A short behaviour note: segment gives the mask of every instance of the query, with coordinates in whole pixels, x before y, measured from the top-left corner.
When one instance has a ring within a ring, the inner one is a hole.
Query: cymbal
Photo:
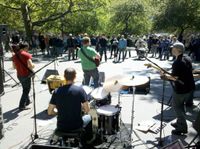
[[[123,85],[119,83],[120,81],[123,77],[122,75],[117,75],[113,76],[105,80],[104,85],[103,83],[103,88],[108,92],[117,92],[121,90],[119,89],[121,89]]]
[[[99,87],[95,89],[91,92],[91,95],[94,99],[98,100],[102,100],[106,98],[105,97],[110,93],[108,92],[102,87]]]
[[[137,86],[142,85],[148,82],[149,80],[149,78],[145,76],[128,76],[124,77],[122,80],[121,79],[119,83],[125,86]]]

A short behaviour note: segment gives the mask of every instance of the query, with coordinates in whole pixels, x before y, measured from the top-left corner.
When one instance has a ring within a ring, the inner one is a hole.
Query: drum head
[[[119,108],[118,108],[113,105],[104,105],[106,106],[102,106],[97,109],[97,114],[102,115],[108,116],[112,116],[116,114],[119,110]]]
[[[91,96],[95,99],[98,100],[102,100],[106,98],[104,97],[107,97],[109,93],[105,90],[104,91],[103,87],[99,87],[95,89],[91,92]]]

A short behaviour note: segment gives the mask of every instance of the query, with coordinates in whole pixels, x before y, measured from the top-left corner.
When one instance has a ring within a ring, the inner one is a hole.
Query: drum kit
[[[88,98],[90,102],[90,111],[89,113],[92,117],[93,128],[93,132],[100,135],[101,139],[103,139],[106,135],[110,135],[117,134],[118,131],[119,133],[120,127],[120,123],[122,122],[121,118],[119,121],[121,111],[120,102],[120,91],[123,87],[124,86],[133,87],[133,94],[131,119],[130,140],[131,143],[132,139],[133,126],[134,110],[134,95],[135,87],[147,83],[149,80],[149,78],[145,76],[127,76],[117,75],[110,78],[106,79],[103,85],[103,86],[97,88],[93,90],[91,87],[86,86],[82,86],[83,88],[86,92],[88,96]],[[111,103],[111,92],[117,92],[119,93],[118,100],[118,104],[116,105],[110,105]]]
[[[84,85],[82,85],[82,87],[85,91],[87,95],[88,100],[90,104],[90,111],[89,113],[92,117],[93,131],[95,134],[99,134],[102,142],[106,135],[111,135],[116,134],[120,131],[120,126],[119,126],[122,122],[120,115],[121,111],[120,102],[120,90],[121,90],[125,87],[132,87],[133,89],[132,95],[133,95],[132,105],[131,118],[130,138],[130,142],[132,142],[132,132],[134,132],[138,138],[138,136],[136,133],[133,129],[134,111],[134,101],[135,87],[138,86],[142,85],[148,82],[149,78],[145,76],[132,76],[116,75],[114,76],[109,78],[105,80],[103,86],[94,89],[88,86]],[[47,78],[50,94],[56,88],[60,86],[62,86],[66,84],[65,80],[62,76],[58,76],[54,75]],[[118,92],[118,104],[116,105],[111,105],[111,93],[113,92]],[[79,86],[81,85],[76,84]]]

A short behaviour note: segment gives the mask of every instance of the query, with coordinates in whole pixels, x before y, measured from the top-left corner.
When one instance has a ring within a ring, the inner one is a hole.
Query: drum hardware
[[[107,79],[106,80],[104,84],[103,85],[103,89],[108,92],[117,92],[121,90],[122,86],[122,84],[120,84],[120,81],[123,77],[123,75],[116,75]]]
[[[135,113],[134,109],[135,105],[134,107],[135,101],[135,87],[139,85],[142,85],[148,82],[149,81],[148,77],[144,76],[132,76],[134,75],[130,76],[124,77],[124,79],[121,79],[119,83],[125,86],[132,87],[133,92],[132,93],[132,99],[133,97],[132,101],[131,116],[131,125],[129,137],[130,137],[130,143],[133,143],[132,142],[133,140],[132,135],[132,131],[140,141],[148,148],[146,145],[146,144],[139,136],[136,132],[137,131],[133,130],[134,114]],[[119,92],[118,102],[120,103],[120,94]],[[131,147],[133,146],[130,144],[130,148]]]
[[[98,124],[99,132],[101,140],[101,141],[106,142],[107,142],[106,138],[104,137],[107,135],[117,135],[117,133],[119,130],[119,115],[121,111],[121,107],[120,107],[117,105],[105,105],[98,108],[97,107],[98,121],[99,122]],[[109,144],[109,146],[118,138],[116,137],[114,137]]]
[[[107,105],[111,103],[111,97],[110,93],[106,91],[103,87],[99,87],[95,89],[90,93],[92,94],[90,94],[93,100],[95,100],[95,103],[97,107],[104,106],[102,105]]]

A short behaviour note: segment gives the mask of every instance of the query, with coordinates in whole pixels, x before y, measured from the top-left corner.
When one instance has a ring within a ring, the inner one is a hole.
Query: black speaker
[[[30,146],[31,147],[27,149],[72,149],[74,148],[68,147],[64,147],[52,145],[44,145],[34,144]]]
[[[41,83],[46,84],[47,82],[47,78],[51,75],[59,75],[58,71],[56,70],[47,69],[42,79]]]

